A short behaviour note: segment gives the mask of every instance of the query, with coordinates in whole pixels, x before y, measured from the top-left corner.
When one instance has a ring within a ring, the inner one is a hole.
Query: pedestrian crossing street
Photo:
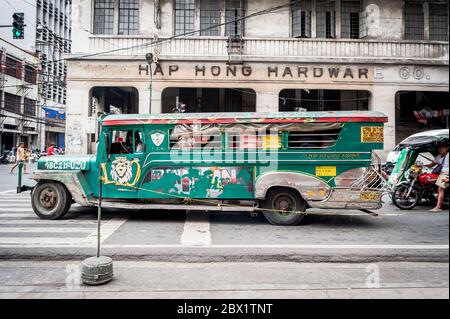
[[[97,239],[97,223],[95,214],[74,214],[66,219],[58,220],[44,220],[39,218],[32,210],[30,192],[25,192],[18,195],[14,190],[6,191],[0,192],[0,247],[38,247],[45,246],[50,247],[73,246],[88,247],[95,246]],[[127,220],[123,218],[113,218],[103,222],[101,241],[105,240]],[[80,210],[84,209],[74,204],[70,210]]]

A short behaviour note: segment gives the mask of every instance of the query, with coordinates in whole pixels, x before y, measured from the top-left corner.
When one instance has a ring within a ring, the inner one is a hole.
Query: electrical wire
[[[84,58],[91,57],[124,51],[152,46],[162,43],[174,40],[175,39],[189,36],[194,35],[203,31],[207,31],[216,28],[241,21],[244,21],[250,18],[266,14],[288,7],[290,7],[296,4],[301,2],[301,0],[294,0],[294,1],[281,5],[258,11],[236,19],[212,25],[208,27],[191,31],[176,35],[166,38],[149,41],[141,44],[124,47],[119,48],[115,49],[92,53],[71,57],[72,58],[82,59]],[[55,61],[62,61],[67,60],[67,58],[63,58]]]

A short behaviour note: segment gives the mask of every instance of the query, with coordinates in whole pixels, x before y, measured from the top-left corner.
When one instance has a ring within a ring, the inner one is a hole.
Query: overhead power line
[[[171,41],[175,39],[189,36],[194,35],[203,31],[207,31],[212,29],[242,21],[258,16],[268,14],[281,9],[292,6],[296,4],[301,2],[301,0],[296,0],[285,4],[269,8],[249,14],[245,16],[232,20],[217,24],[212,25],[208,27],[187,32],[162,39],[152,40],[141,44],[118,48],[99,52],[84,54],[77,56],[72,57],[74,58],[81,59],[91,57],[103,55],[135,49],[144,48],[162,43]],[[68,60],[65,58],[61,58],[63,59],[53,60],[53,62]]]

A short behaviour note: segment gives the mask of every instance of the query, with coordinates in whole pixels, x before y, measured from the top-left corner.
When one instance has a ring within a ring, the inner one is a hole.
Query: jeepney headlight
[[[335,177],[335,183],[337,187],[346,187],[350,186],[357,180],[363,176],[366,170],[365,168],[356,168],[354,169],[348,170]]]

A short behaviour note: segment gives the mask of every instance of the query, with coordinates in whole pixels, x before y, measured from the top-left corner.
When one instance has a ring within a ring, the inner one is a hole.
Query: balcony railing
[[[274,39],[244,38],[243,48],[241,57],[243,61],[324,62],[330,61],[339,62],[412,63],[416,62],[448,65],[448,42],[432,41],[341,39],[301,39],[283,38]],[[96,53],[120,49],[109,54],[115,56],[125,56],[143,59],[146,53],[158,51],[160,59],[206,60],[228,60],[227,39],[214,37],[190,37],[167,40],[161,37],[159,45],[154,45],[154,40],[150,38],[137,36],[133,37],[115,36],[90,36],[89,51],[81,53]],[[124,51],[120,48],[129,48]],[[104,57],[103,54],[96,57]]]

